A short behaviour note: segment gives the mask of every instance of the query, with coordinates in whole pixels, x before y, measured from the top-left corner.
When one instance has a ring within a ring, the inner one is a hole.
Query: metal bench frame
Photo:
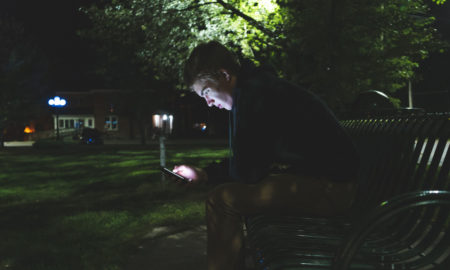
[[[257,269],[332,269],[336,270],[351,269],[450,269],[450,179],[449,175],[450,163],[450,114],[423,114],[416,115],[342,121],[342,124],[353,138],[362,157],[362,163],[360,175],[360,186],[354,206],[347,216],[328,218],[297,216],[270,216],[260,215],[246,218],[247,243],[252,254]]]

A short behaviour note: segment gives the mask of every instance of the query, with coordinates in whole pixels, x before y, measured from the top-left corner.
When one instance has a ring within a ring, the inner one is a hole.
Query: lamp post
[[[67,103],[65,99],[58,97],[60,96],[55,96],[55,97],[48,100],[48,105],[54,108],[55,108],[56,118],[56,126],[57,134],[56,138],[58,141],[60,137],[59,134],[59,108],[64,107]]]
[[[153,124],[153,130],[159,135],[160,155],[160,166],[165,167],[166,165],[166,151],[165,144],[166,136],[171,134],[173,127],[173,115],[169,115],[165,113],[157,113],[152,116]],[[165,180],[165,176],[163,172],[162,174],[162,179],[161,179],[164,186]]]

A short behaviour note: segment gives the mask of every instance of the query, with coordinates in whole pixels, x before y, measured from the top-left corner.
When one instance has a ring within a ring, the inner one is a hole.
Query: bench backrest
[[[360,186],[355,205],[355,212],[364,211],[395,195],[411,191],[426,190],[448,190],[449,186],[450,153],[450,114],[430,114],[406,116],[397,116],[375,119],[346,120],[341,122],[352,137],[361,155]]]

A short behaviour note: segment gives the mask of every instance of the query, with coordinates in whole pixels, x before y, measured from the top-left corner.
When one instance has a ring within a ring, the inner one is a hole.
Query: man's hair
[[[217,77],[219,69],[226,69],[231,75],[235,75],[238,73],[240,66],[238,59],[233,53],[220,43],[216,41],[211,41],[206,43],[201,44],[194,48],[186,62],[184,68],[184,81],[188,86],[192,86],[197,79],[206,78],[213,78]]]

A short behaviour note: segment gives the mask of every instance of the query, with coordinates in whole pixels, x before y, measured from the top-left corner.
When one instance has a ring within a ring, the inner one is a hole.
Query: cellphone
[[[171,170],[165,167],[161,167],[161,171],[166,174],[177,178],[177,179],[181,180],[185,182],[189,182],[192,180],[190,179],[189,179],[179,174],[175,173]]]

